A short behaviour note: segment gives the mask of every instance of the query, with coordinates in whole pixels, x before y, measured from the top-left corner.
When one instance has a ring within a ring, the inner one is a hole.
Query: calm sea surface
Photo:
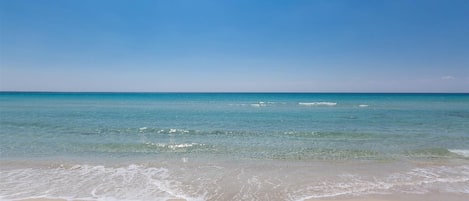
[[[469,94],[360,94],[310,93],[12,93],[2,92],[0,98],[0,199],[7,200],[42,197],[72,199],[103,200],[162,200],[176,198],[191,200],[301,200],[315,198],[377,194],[422,194],[438,192],[469,197]]]

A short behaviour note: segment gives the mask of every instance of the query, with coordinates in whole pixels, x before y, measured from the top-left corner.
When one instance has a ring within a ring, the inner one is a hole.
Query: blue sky
[[[0,0],[0,91],[104,91],[195,92],[199,91],[212,92],[226,91],[269,92],[277,91],[286,92],[469,92],[469,0],[381,0],[348,0],[258,1],[247,0],[233,1],[176,0],[154,1],[108,1],[78,0],[72,1]]]

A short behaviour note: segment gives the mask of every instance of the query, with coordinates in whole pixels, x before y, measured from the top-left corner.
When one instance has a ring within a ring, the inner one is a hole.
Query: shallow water
[[[183,198],[189,200],[295,200],[381,194],[401,194],[418,195],[438,192],[459,195],[469,194],[469,103],[469,94],[325,94],[217,93],[0,93],[0,198],[6,200],[42,197],[95,200],[162,200],[172,198]]]

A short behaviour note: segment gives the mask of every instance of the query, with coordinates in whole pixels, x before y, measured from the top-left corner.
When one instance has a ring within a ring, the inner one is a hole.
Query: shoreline
[[[33,166],[29,164],[22,168],[18,164],[11,166],[0,164],[0,169],[3,175],[0,184],[5,193],[0,200],[25,201],[84,201],[107,200],[160,200],[177,201],[208,200],[242,200],[243,196],[247,196],[252,200],[330,201],[439,201],[444,200],[465,201],[468,194],[467,189],[469,164],[462,160],[458,165],[441,162],[436,163],[382,162],[371,161],[327,162],[318,163],[310,162],[249,161],[245,163],[233,162],[202,162],[173,160],[174,163],[149,163],[145,165],[128,164],[124,166],[102,165],[73,165]],[[138,193],[145,192],[143,196]],[[455,190],[444,190],[447,188]]]

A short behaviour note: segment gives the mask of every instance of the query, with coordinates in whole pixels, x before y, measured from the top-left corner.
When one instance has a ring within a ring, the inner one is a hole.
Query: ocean
[[[299,200],[358,198],[365,196],[388,196],[422,198],[440,195],[456,200],[469,198],[469,94],[331,93],[56,93],[0,92],[0,200],[17,200],[39,198],[76,200]]]

